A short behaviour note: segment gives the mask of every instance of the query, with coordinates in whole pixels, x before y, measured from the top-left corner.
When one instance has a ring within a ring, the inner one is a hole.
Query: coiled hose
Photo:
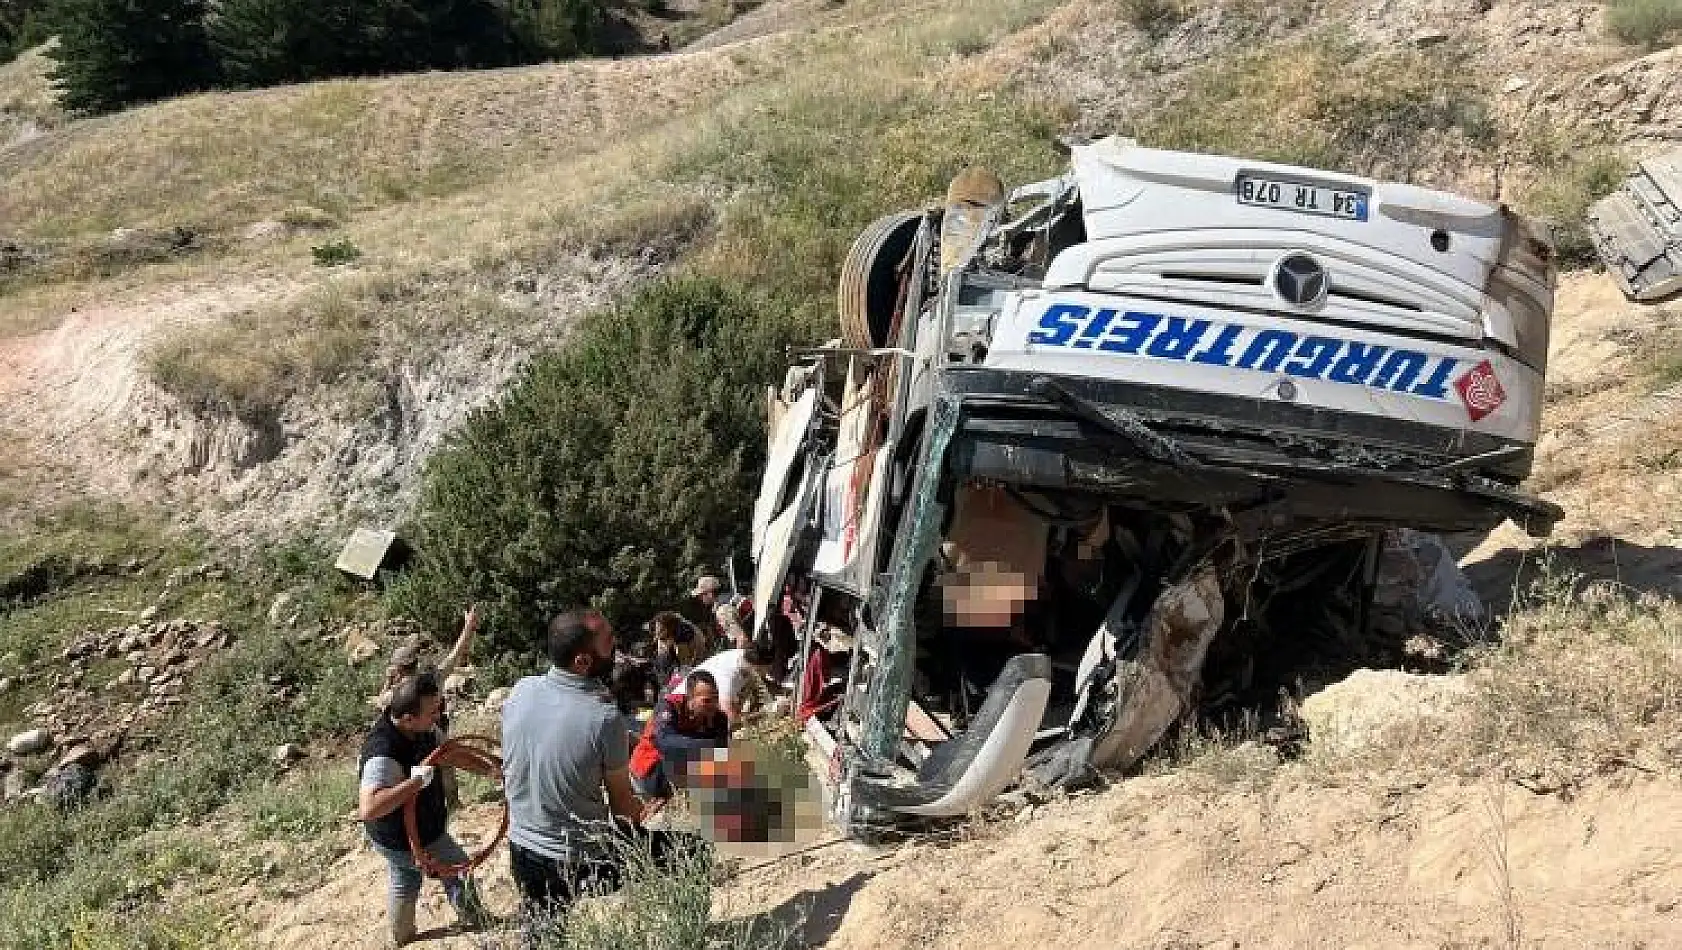
[[[489,737],[478,735],[465,735],[445,740],[423,760],[423,765],[451,768],[472,773],[493,781],[500,791],[503,786],[502,760],[492,751],[496,746]],[[404,804],[404,823],[411,852],[418,867],[428,875],[440,878],[452,878],[466,875],[488,858],[507,832],[509,824],[508,803],[503,802],[500,824],[495,836],[478,852],[470,855],[465,862],[442,862],[430,854],[419,839],[416,796]]]

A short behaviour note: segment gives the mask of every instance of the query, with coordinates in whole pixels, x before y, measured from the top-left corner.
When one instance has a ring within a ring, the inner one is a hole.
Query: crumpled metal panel
[[[1682,291],[1682,149],[1641,162],[1621,189],[1591,206],[1587,224],[1599,256],[1626,295],[1638,301],[1659,300]]]
[[[891,576],[877,633],[877,659],[862,745],[866,754],[891,762],[903,731],[915,656],[914,610],[924,572],[938,545],[946,508],[936,498],[946,453],[958,426],[960,403],[956,398],[940,397],[933,403],[923,457],[917,469],[910,504],[890,565]]]

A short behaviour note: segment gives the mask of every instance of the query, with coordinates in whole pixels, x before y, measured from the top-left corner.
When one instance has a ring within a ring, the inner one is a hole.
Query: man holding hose
[[[404,818],[405,805],[415,802],[418,837],[431,857],[447,864],[467,861],[466,853],[447,831],[448,805],[435,766],[421,764],[443,739],[437,723],[444,703],[437,677],[429,672],[399,680],[390,692],[389,702],[371,730],[361,751],[358,815],[373,846],[387,860],[389,931],[392,945],[400,947],[416,939],[416,906],[424,874],[412,854]],[[449,877],[441,883],[463,926],[472,927],[485,923],[484,914],[469,881]]]

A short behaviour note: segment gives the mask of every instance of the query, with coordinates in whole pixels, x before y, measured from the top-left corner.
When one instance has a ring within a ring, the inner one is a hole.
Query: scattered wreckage
[[[1641,161],[1618,190],[1592,205],[1586,222],[1597,253],[1626,296],[1641,302],[1659,301],[1682,292],[1682,150],[1676,150]]]
[[[968,813],[1023,776],[1057,786],[1138,761],[1187,710],[1217,666],[1242,677],[1283,643],[1364,627],[1385,532],[1484,530],[1506,519],[1545,534],[1561,512],[1520,490],[1538,433],[1555,272],[1549,239],[1510,211],[1441,192],[1276,164],[1143,148],[1118,138],[1072,147],[1070,173],[1008,192],[992,174],[972,169],[954,181],[945,204],[883,217],[857,238],[840,284],[843,341],[797,353],[781,389],[768,394],[770,458],[754,514],[756,635],[800,640],[797,711],[827,787],[830,819],[847,832]]]

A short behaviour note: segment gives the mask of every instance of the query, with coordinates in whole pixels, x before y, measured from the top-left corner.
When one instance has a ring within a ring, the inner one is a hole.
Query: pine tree
[[[210,39],[226,81],[234,85],[260,86],[341,76],[399,72],[424,69],[496,66],[518,61],[503,11],[491,0],[222,0],[209,22]]]
[[[61,43],[48,54],[58,61],[52,77],[62,91],[62,100],[67,109],[98,113],[207,88],[215,78],[214,64],[205,33],[206,0],[62,0],[54,12]]]

